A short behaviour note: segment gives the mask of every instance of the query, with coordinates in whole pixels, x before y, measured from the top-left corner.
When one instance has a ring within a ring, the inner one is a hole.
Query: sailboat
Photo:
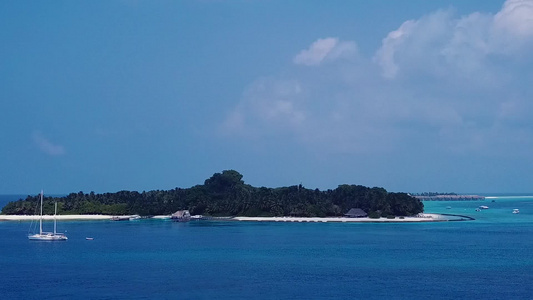
[[[54,231],[52,232],[43,232],[43,228],[42,224],[43,218],[43,191],[41,191],[40,198],[40,214],[39,229],[39,233],[27,235],[29,240],[46,241],[63,241],[68,239],[65,234],[56,232],[57,224],[56,226],[57,203],[58,202],[55,203],[54,222]]]

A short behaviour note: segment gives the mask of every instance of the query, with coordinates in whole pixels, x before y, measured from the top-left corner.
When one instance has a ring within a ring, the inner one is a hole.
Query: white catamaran
[[[62,233],[57,233],[56,230],[56,222],[57,206],[57,202],[55,203],[54,222],[54,231],[52,232],[43,232],[43,228],[42,224],[43,218],[43,191],[41,191],[40,198],[40,214],[39,229],[39,233],[33,234],[28,235],[29,240],[46,241],[63,241],[68,239],[66,235]]]

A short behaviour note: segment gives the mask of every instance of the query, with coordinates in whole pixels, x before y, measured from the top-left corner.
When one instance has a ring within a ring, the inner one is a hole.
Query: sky
[[[396,192],[533,193],[533,0],[456,0],[368,1],[266,0],[102,1],[0,1],[0,194],[37,194],[42,189],[47,193],[143,191],[191,187],[224,170],[234,169],[242,174],[245,182],[254,186],[277,187],[301,184],[306,188],[333,189],[342,184],[358,184]]]

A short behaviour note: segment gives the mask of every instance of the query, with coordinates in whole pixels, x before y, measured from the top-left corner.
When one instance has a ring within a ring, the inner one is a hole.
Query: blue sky
[[[533,191],[533,0],[433,1],[307,1],[264,0],[220,1],[123,1],[4,1],[0,3],[0,180],[0,193],[38,193],[41,188],[49,194],[183,188],[202,183],[214,173],[233,168],[243,174],[245,182],[257,186],[278,187],[302,183],[307,188],[329,189],[343,183],[385,187],[388,191],[495,192],[528,192]]]

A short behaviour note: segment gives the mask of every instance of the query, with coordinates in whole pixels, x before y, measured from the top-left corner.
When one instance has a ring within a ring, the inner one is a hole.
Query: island
[[[413,216],[423,212],[424,207],[422,202],[406,193],[387,192],[384,188],[378,187],[371,188],[360,185],[343,184],[332,190],[307,189],[301,185],[273,188],[255,187],[245,183],[241,174],[234,170],[225,170],[220,173],[216,173],[201,184],[188,188],[177,188],[169,190],[135,191],[121,191],[114,193],[72,193],[63,197],[44,197],[43,214],[53,214],[54,205],[57,201],[58,215],[139,215],[144,216],[169,215],[179,210],[189,210],[191,214],[218,217],[343,217],[352,209],[360,209],[370,218],[389,218]],[[2,210],[2,215],[34,215],[40,197],[36,195],[8,203]]]

